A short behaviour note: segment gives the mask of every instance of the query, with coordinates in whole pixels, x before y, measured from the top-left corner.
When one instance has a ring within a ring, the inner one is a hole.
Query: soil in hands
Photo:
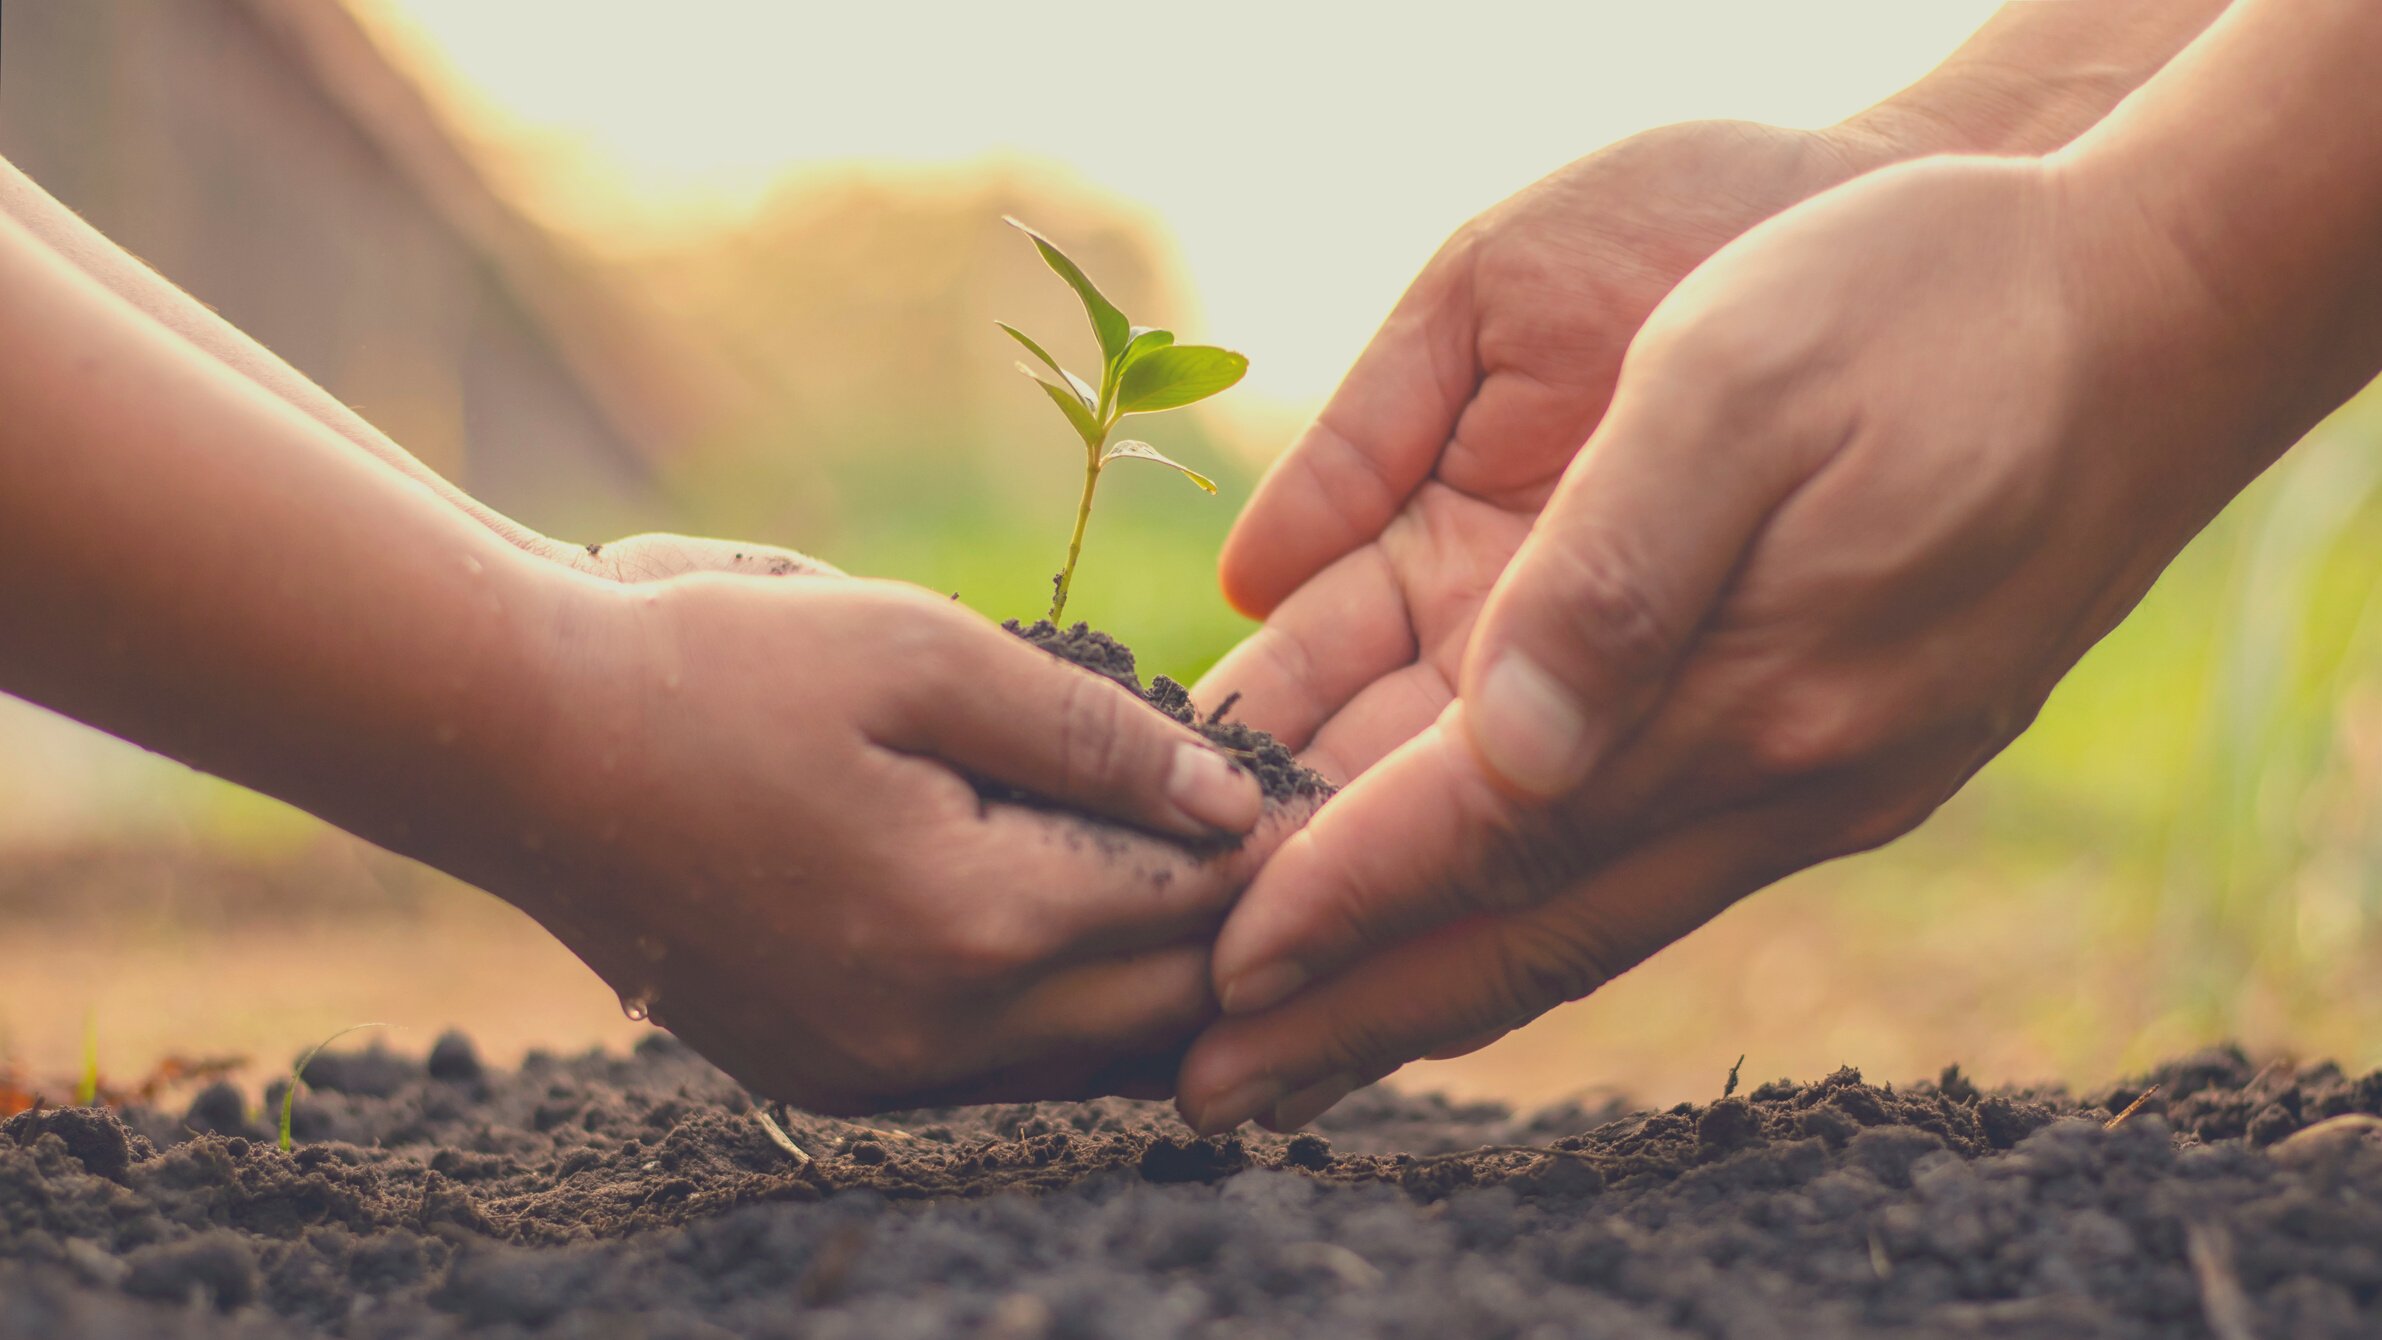
[[[659,1033],[630,1056],[530,1057],[517,1072],[483,1068],[466,1039],[445,1037],[425,1060],[376,1049],[319,1056],[297,1111],[298,1149],[279,1152],[264,1124],[277,1096],[211,1087],[184,1109],[46,1109],[0,1123],[0,1337],[536,1334],[575,1336],[1705,1336],[2349,1337],[2382,1334],[2382,1078],[2205,1053],[2100,1091],[1982,1090],[1957,1072],[1901,1088],[1846,1071],[1658,1111],[1562,1107],[1532,1116],[1373,1089],[1354,1096],[1311,1134],[1194,1139],[1164,1106],[1120,1100],[912,1112],[858,1122],[785,1114],[781,1146],[741,1088]]]
[[[1268,733],[1231,718],[1233,703],[1220,704],[1212,714],[1202,716],[1193,706],[1187,689],[1164,675],[1154,676],[1147,686],[1141,683],[1133,650],[1114,638],[1080,621],[1064,629],[1044,619],[1027,626],[1010,619],[1002,627],[1047,652],[1119,683],[1155,710],[1197,731],[1220,751],[1256,777],[1270,806],[1321,802],[1333,792],[1332,783],[1299,763],[1291,750]],[[979,782],[979,791],[989,799],[1022,802],[1030,799],[998,784]]]

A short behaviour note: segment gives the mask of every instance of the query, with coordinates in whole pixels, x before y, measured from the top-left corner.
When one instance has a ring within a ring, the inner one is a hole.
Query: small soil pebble
[[[0,1122],[0,1340],[60,1337],[938,1335],[1708,1337],[2337,1337],[2382,1335],[2382,1078],[2204,1052],[2107,1091],[1993,1088],[1962,1076],[1893,1087],[1845,1069],[1815,1082],[1773,1081],[1717,1101],[1652,1111],[1567,1106],[1532,1115],[1377,1088],[1355,1094],[1309,1133],[1195,1139],[1163,1105],[1116,1100],[899,1113],[858,1122],[779,1111],[776,1123],[808,1157],[787,1151],[746,1092],[662,1034],[627,1055],[532,1056],[465,1086],[406,1060],[402,1079],[306,1094],[317,1134],[285,1154],[268,1141],[192,1131],[181,1111],[49,1109]],[[342,1053],[333,1073],[393,1075],[394,1053]],[[2157,1102],[2116,1116],[2154,1083]]]

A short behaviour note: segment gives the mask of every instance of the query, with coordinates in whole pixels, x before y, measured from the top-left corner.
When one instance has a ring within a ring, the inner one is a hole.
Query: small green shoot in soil
[[[1064,566],[1056,575],[1049,620],[1059,623],[1067,600],[1101,472],[1114,459],[1143,459],[1174,468],[1211,495],[1217,491],[1213,481],[1138,440],[1108,440],[1122,417],[1179,408],[1217,394],[1238,382],[1248,368],[1245,355],[1213,346],[1177,344],[1171,330],[1134,325],[1098,289],[1084,271],[1041,234],[1011,216],[1004,221],[1028,235],[1047,265],[1075,291],[1085,309],[1101,354],[1101,372],[1097,385],[1066,370],[1032,338],[1005,322],[996,323],[1050,372],[1049,378],[1021,361],[1019,368],[1038,383],[1067,420],[1086,450],[1085,479]]]
[[[278,1126],[278,1148],[287,1153],[292,1147],[292,1123],[295,1095],[307,1068],[321,1051],[340,1038],[364,1029],[387,1027],[385,1023],[365,1022],[344,1028],[320,1041],[299,1059],[293,1069],[281,1103]]]
[[[99,1087],[99,1060],[95,1012],[87,1012],[83,1038],[82,1069],[74,1093],[74,1103],[78,1106],[90,1106],[97,1102]]]

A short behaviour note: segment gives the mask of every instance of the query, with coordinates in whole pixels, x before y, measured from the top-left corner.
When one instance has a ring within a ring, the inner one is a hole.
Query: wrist
[[[2099,245],[2078,260],[2073,282],[2089,289],[2097,265],[2121,272],[2147,315],[2134,322],[2169,382],[2197,402],[2216,395],[2221,416],[2194,427],[2194,435],[2229,434],[2254,474],[2382,369],[2382,263],[2372,245],[2382,217],[2382,88],[2370,78],[2373,56],[2382,50],[2382,9],[2351,0],[2245,3],[2115,115],[2049,160],[2080,219],[2098,220]]]
[[[1964,68],[1947,66],[1918,83],[1829,128],[1832,135],[1868,147],[1883,163],[1939,154],[2038,155],[2054,151],[2097,122],[2123,94],[2087,80],[1978,65]]]
[[[1964,47],[1916,83],[1831,129],[1839,136],[1903,158],[1935,154],[2039,155],[2055,151],[2095,125],[2197,37],[2232,0],[2106,0],[2102,3],[2021,3],[2004,6]]]
[[[386,742],[378,767],[361,770],[356,780],[367,795],[343,797],[353,816],[325,815],[374,841],[509,897],[521,857],[535,857],[541,816],[551,812],[548,760],[561,729],[577,709],[570,665],[580,608],[609,589],[536,555],[487,545],[467,566],[478,589],[459,623],[449,625],[420,666],[399,668],[397,677],[419,686],[411,692],[396,690],[384,700],[387,719],[358,728],[357,735]]]

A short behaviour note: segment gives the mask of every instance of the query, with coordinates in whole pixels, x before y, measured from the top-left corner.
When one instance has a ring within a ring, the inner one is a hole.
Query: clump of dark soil
[[[1329,781],[1298,763],[1292,751],[1268,733],[1230,719],[1231,702],[1220,705],[1212,715],[1202,717],[1193,706],[1187,689],[1164,675],[1155,676],[1146,688],[1141,682],[1132,650],[1107,634],[1080,622],[1063,629],[1045,619],[1026,626],[1010,619],[1002,627],[1047,652],[1109,678],[1135,693],[1155,710],[1191,728],[1257,778],[1270,805],[1286,805],[1302,801],[1319,803],[1335,790]],[[992,799],[1015,800],[1023,798],[996,786],[979,783],[979,789]]]
[[[272,1147],[259,1107],[234,1090],[208,1090],[187,1111],[67,1109],[21,1114],[0,1125],[0,1337],[552,1334],[564,1336],[1841,1336],[2353,1336],[2382,1332],[2382,1072],[2352,1080],[2332,1065],[2254,1067],[2232,1050],[2204,1053],[2098,1093],[1980,1089],[1955,1072],[1905,1088],[1872,1085],[1852,1070],[1657,1112],[1559,1108],[1534,1117],[1375,1090],[1356,1095],[1312,1134],[1194,1140],[1165,1107],[1120,1100],[914,1112],[864,1123],[790,1115],[782,1146],[742,1089],[658,1033],[632,1056],[532,1057],[516,1072],[485,1068],[463,1038],[442,1039],[426,1063],[378,1050],[319,1057],[290,1154]],[[2155,1083],[2158,1090],[2112,1130],[2107,1123]]]

